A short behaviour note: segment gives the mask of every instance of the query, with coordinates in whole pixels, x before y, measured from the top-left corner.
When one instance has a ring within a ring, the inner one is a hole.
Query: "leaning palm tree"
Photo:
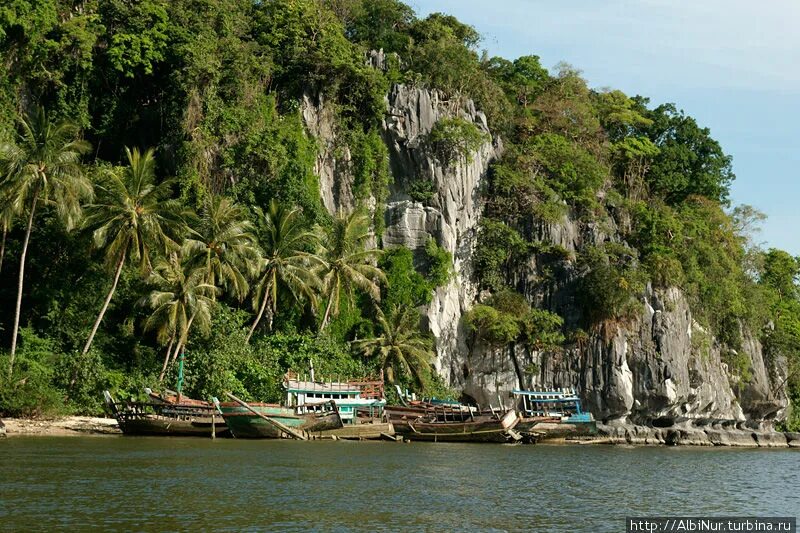
[[[299,301],[304,298],[310,302],[312,306],[316,305],[316,290],[321,283],[314,270],[314,266],[318,266],[323,263],[315,254],[308,252],[318,246],[318,236],[305,225],[300,208],[285,208],[273,199],[266,212],[256,207],[257,223],[257,234],[262,253],[261,269],[254,291],[253,302],[257,315],[245,340],[249,341],[268,307],[270,311],[269,323],[271,328],[272,317],[278,312],[278,286],[286,287],[294,300]]]
[[[132,150],[126,148],[128,166],[106,173],[98,188],[98,200],[87,208],[86,227],[93,228],[95,245],[99,248],[105,248],[105,262],[114,273],[113,281],[83,349],[83,355],[88,352],[101,322],[114,294],[124,265],[129,258],[137,262],[144,273],[150,271],[150,250],[154,247],[165,254],[178,248],[178,242],[185,231],[181,208],[177,202],[169,200],[172,185],[169,180],[156,185],[154,152],[151,148],[142,153],[136,147]]]
[[[343,292],[351,300],[356,288],[370,295],[376,302],[380,300],[380,282],[386,282],[385,274],[374,264],[381,251],[367,248],[368,241],[371,235],[369,217],[359,211],[348,213],[340,210],[330,226],[324,230],[322,241],[324,263],[320,268],[324,292],[329,300],[319,329],[323,330],[331,317],[339,314],[339,306]]]
[[[231,200],[222,196],[209,195],[205,199],[202,207],[198,226],[191,236],[184,241],[183,254],[192,266],[205,269],[206,274],[205,281],[208,285],[224,287],[241,302],[249,291],[248,277],[253,277],[258,268],[259,260],[258,250],[253,233],[253,225],[247,218],[245,211]]]
[[[432,342],[430,338],[423,335],[419,329],[420,315],[416,309],[405,306],[394,306],[386,316],[379,308],[376,315],[381,334],[373,338],[353,341],[353,345],[365,355],[377,357],[379,363],[384,370],[390,383],[394,382],[398,370],[413,377],[423,389],[426,385],[427,379],[433,357]]]
[[[93,198],[92,184],[85,174],[80,159],[90,148],[89,143],[78,138],[79,128],[70,121],[52,122],[42,108],[37,108],[18,119],[19,126],[12,141],[0,144],[0,200],[15,213],[27,212],[26,229],[20,259],[17,295],[9,368],[9,374],[13,371],[17,343],[26,258],[37,207],[41,205],[51,205],[62,222],[68,230],[76,225],[81,215],[81,202]]]
[[[162,380],[169,362],[176,359],[182,348],[186,345],[191,327],[196,326],[203,333],[210,332],[212,310],[214,303],[214,297],[219,288],[205,282],[207,274],[204,268],[193,268],[186,263],[182,264],[175,253],[171,259],[158,258],[147,281],[156,288],[142,300],[153,310],[145,322],[145,331],[155,331],[159,342],[163,344],[170,343],[159,380]],[[170,355],[170,349],[174,343],[175,351]]]

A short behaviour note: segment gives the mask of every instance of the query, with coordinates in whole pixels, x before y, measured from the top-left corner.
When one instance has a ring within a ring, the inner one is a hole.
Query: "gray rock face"
[[[499,139],[484,143],[469,162],[463,159],[447,165],[437,160],[423,141],[438,120],[447,117],[461,117],[489,134],[485,116],[470,102],[449,102],[438,91],[396,85],[387,97],[383,136],[390,153],[393,182],[388,201],[383,246],[403,245],[418,251],[431,238],[454,255],[454,277],[448,285],[437,290],[426,312],[428,325],[436,340],[437,370],[451,384],[483,405],[512,404],[512,389],[574,387],[610,437],[624,442],[755,446],[800,444],[795,436],[777,437],[770,431],[773,422],[785,416],[788,400],[781,386],[787,368],[783,357],[769,357],[755,338],[744,330],[741,351],[749,361],[749,379],[742,379],[728,367],[731,351],[721,346],[695,321],[685,296],[678,289],[656,290],[648,288],[634,319],[601,325],[571,347],[557,353],[534,352],[522,345],[499,349],[474,341],[464,328],[462,317],[478,298],[471,265],[482,208],[480,190],[490,162],[503,152]],[[535,255],[511,280],[532,304],[559,312],[570,325],[581,319],[573,283],[578,274],[573,255],[589,245],[621,241],[613,219],[603,224],[583,222],[570,212],[557,223],[534,221],[529,238],[557,246],[573,254],[556,262]],[[321,143],[317,164],[322,200],[329,210],[354,207],[348,150],[337,160],[333,118],[321,102],[305,98],[302,111],[310,132]],[[412,182],[428,179],[433,185],[433,196],[423,204],[408,195]],[[554,273],[546,284],[542,282],[544,269]]]
[[[455,382],[467,350],[466,335],[461,317],[476,298],[476,288],[472,281],[472,257],[477,235],[477,226],[481,213],[480,186],[490,163],[501,150],[499,143],[485,142],[472,156],[470,161],[462,159],[444,165],[427,149],[424,140],[437,121],[443,118],[459,117],[472,123],[485,133],[489,134],[485,116],[476,109],[472,101],[452,102],[444,100],[439,92],[399,85],[393,88],[387,99],[388,113],[383,125],[384,137],[388,147],[394,181],[386,211],[386,228],[383,238],[383,246],[404,245],[414,250],[421,249],[431,237],[454,256],[454,277],[447,286],[437,289],[432,302],[427,309],[428,325],[436,339],[437,369],[446,380]],[[413,201],[408,192],[410,185],[417,180],[427,180],[433,183],[434,195],[424,204]]]
[[[331,108],[325,105],[321,96],[315,99],[305,94],[302,103],[302,115],[309,132],[318,142],[319,148],[313,172],[319,177],[320,194],[323,204],[328,211],[333,214],[340,209],[348,210],[354,208],[354,199],[352,189],[352,160],[349,148],[342,146],[341,154],[337,157],[337,138],[335,117]]]

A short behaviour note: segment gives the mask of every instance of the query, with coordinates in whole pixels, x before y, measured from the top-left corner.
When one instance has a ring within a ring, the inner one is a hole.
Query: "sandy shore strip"
[[[112,418],[106,418],[79,416],[70,416],[52,419],[24,419],[6,418],[2,419],[8,437],[23,436],[75,436],[98,435],[116,435],[121,433],[116,420]]]

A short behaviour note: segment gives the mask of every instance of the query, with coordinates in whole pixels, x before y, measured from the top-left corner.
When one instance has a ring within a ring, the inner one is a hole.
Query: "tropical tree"
[[[13,213],[10,206],[2,206],[0,209],[0,229],[2,229],[2,240],[0,243],[0,274],[2,270],[5,255],[7,235],[13,224]]]
[[[370,237],[370,221],[367,215],[359,211],[347,212],[340,210],[334,218],[332,224],[323,231],[322,244],[324,262],[319,267],[323,284],[323,290],[328,299],[320,330],[324,329],[331,316],[337,316],[343,291],[351,299],[356,288],[372,296],[374,301],[380,301],[380,282],[386,282],[385,274],[374,264],[381,252],[377,249],[368,249],[367,244]]]
[[[214,305],[214,297],[219,289],[213,285],[206,283],[207,273],[205,269],[193,267],[185,262],[181,262],[177,254],[172,254],[171,258],[157,258],[148,282],[156,288],[142,300],[153,310],[144,325],[146,331],[155,331],[158,341],[163,344],[168,344],[163,367],[159,379],[162,380],[171,358],[174,361],[188,340],[190,330],[194,324],[204,335],[210,331],[212,310]],[[170,353],[173,344],[176,348]]]
[[[113,282],[84,347],[83,354],[87,353],[115,291],[124,265],[129,257],[138,262],[143,272],[151,271],[150,250],[154,247],[165,253],[178,248],[178,242],[186,229],[182,217],[182,209],[178,203],[170,200],[171,181],[156,184],[154,151],[149,149],[142,153],[136,148],[132,150],[126,148],[128,166],[105,173],[102,182],[96,187],[97,201],[87,207],[86,227],[94,228],[93,237],[97,248],[105,248],[106,265],[114,271]]]
[[[80,159],[90,148],[89,143],[78,138],[79,130],[77,125],[68,121],[53,122],[42,108],[38,107],[18,119],[18,127],[13,139],[0,145],[0,200],[14,213],[27,212],[26,229],[20,259],[16,304],[9,367],[9,375],[13,370],[16,350],[27,253],[36,212],[38,205],[51,205],[62,222],[69,231],[79,222],[82,211],[81,203],[92,198],[93,192],[92,184],[86,176]]]
[[[197,228],[184,242],[183,253],[192,267],[202,268],[206,271],[205,283],[211,286],[222,286],[235,296],[239,301],[243,300],[249,289],[248,278],[253,277],[259,266],[259,254],[253,233],[254,227],[247,217],[245,210],[228,198],[218,195],[207,195],[203,203]]]
[[[319,257],[309,251],[318,247],[318,235],[310,230],[303,219],[301,210],[297,208],[285,208],[273,199],[266,212],[256,207],[257,221],[256,225],[258,240],[262,253],[260,273],[254,290],[253,303],[257,316],[247,336],[248,342],[269,306],[271,326],[272,317],[277,313],[279,285],[287,288],[295,300],[307,299],[312,306],[316,305],[316,291],[321,283],[313,267],[321,265]]]
[[[367,339],[353,341],[353,345],[365,355],[377,357],[379,363],[384,370],[390,383],[394,383],[398,370],[412,377],[423,389],[426,385],[430,372],[430,365],[433,358],[432,342],[430,338],[422,334],[419,329],[420,315],[416,309],[408,306],[393,306],[386,315],[377,307],[377,321],[380,332],[378,336]]]

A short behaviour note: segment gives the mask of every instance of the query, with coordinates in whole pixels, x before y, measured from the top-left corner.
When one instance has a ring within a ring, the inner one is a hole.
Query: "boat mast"
[[[177,400],[179,404],[181,401],[181,397],[182,387],[184,379],[184,367],[185,351],[182,350],[180,356],[179,361],[179,365],[177,383]]]

